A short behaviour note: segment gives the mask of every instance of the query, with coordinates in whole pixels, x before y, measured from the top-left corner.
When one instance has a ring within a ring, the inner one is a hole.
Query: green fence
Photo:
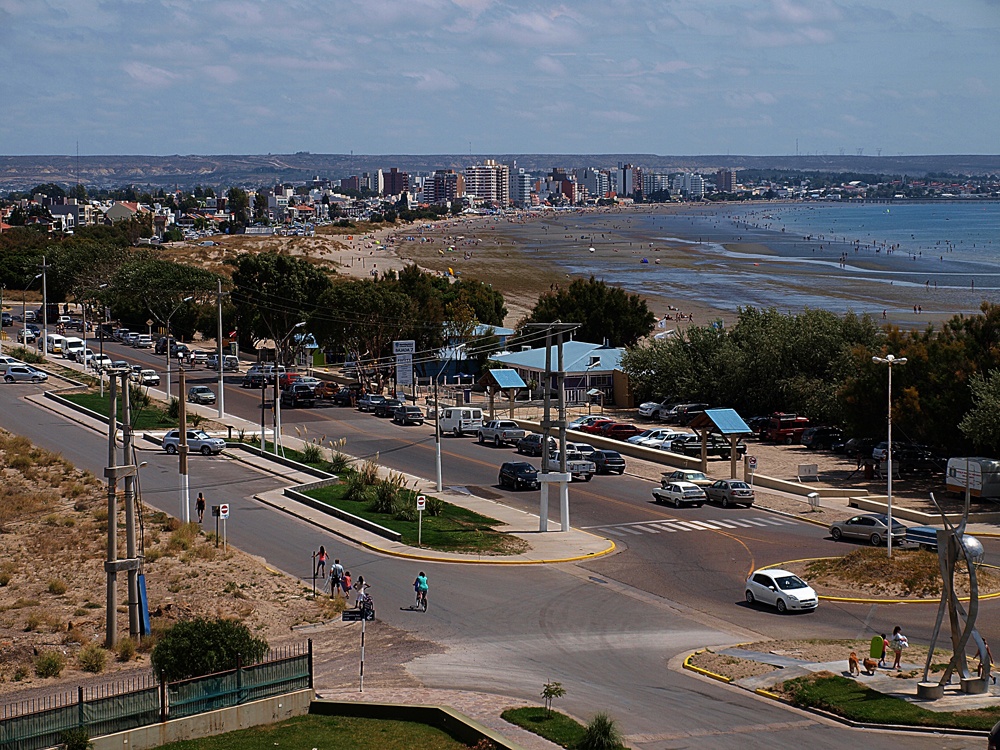
[[[264,661],[216,674],[163,684],[151,674],[103,685],[7,705],[0,708],[0,750],[39,750],[60,744],[63,731],[81,727],[86,728],[91,738],[237,705],[312,687],[312,640],[306,644],[272,651]]]

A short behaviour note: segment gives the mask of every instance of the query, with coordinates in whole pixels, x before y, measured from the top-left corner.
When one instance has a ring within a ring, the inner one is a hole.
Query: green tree
[[[651,332],[655,323],[655,317],[641,296],[628,293],[592,276],[589,280],[574,280],[567,289],[560,288],[543,294],[531,312],[520,324],[554,322],[577,323],[581,326],[574,334],[576,339],[601,344],[606,338],[612,346],[629,346]]]
[[[256,254],[244,254],[226,262],[233,267],[231,298],[236,309],[241,344],[250,345],[254,339],[270,338],[279,341],[297,323],[312,318],[322,297],[330,287],[331,281],[327,271],[307,261],[295,257],[269,252]]]
[[[111,307],[115,316],[133,326],[141,327],[150,316],[164,326],[169,315],[174,334],[185,339],[193,335],[198,315],[198,301],[206,301],[214,310],[214,294],[217,288],[217,275],[203,269],[174,262],[157,257],[147,250],[136,253],[117,269],[107,289],[100,292],[101,299]],[[194,304],[177,306],[187,296],[195,296]]]
[[[965,415],[959,424],[959,428],[976,447],[994,454],[1000,450],[1000,370],[991,370],[985,376],[979,372],[972,375],[969,385],[971,392],[973,406]]]
[[[253,209],[254,220],[260,222],[266,222],[269,216],[268,207],[268,200],[267,195],[262,192],[257,192],[254,198]]]
[[[151,654],[151,661],[155,673],[169,682],[234,669],[238,659],[245,665],[257,663],[268,653],[268,642],[264,639],[253,636],[248,627],[235,619],[213,619],[198,618],[191,620],[178,622],[161,635]]]
[[[249,222],[249,210],[250,206],[249,197],[246,191],[238,187],[231,187],[227,193],[227,204],[228,210],[232,213],[235,223],[241,226],[246,226]]]

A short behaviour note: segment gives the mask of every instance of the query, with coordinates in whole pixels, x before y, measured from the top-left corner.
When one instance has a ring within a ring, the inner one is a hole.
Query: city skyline
[[[91,0],[87,2],[0,0],[0,56],[5,72],[0,90],[0,154],[246,154],[311,152],[369,154],[635,152],[662,154],[988,154],[997,152],[994,123],[1000,113],[1000,84],[987,67],[1000,27],[1000,2],[993,0],[948,4],[919,0],[721,2],[688,0],[509,4],[478,0],[389,1],[336,7],[290,0],[277,4],[258,1],[201,3],[185,0]]]

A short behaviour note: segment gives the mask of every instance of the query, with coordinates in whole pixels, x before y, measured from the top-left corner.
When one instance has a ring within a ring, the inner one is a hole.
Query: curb
[[[696,666],[690,663],[690,658],[705,652],[709,649],[700,649],[686,656],[681,667],[685,669],[692,671],[709,678],[728,684],[733,684],[732,678],[724,676]]]
[[[616,550],[616,544],[611,540],[606,540],[610,545],[603,550],[570,557],[534,560],[470,559],[443,558],[430,555],[425,555],[387,550],[378,547],[374,544],[351,540],[367,549],[382,554],[400,558],[427,562],[490,565],[506,565],[510,566],[523,565],[536,565],[570,563],[593,559],[610,554]]]

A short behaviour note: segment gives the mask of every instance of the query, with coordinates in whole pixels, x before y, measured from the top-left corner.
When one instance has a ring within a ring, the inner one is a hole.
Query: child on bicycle
[[[416,593],[416,598],[418,606],[424,606],[426,609],[426,603],[428,588],[428,581],[424,572],[420,571],[414,582],[414,589]]]

